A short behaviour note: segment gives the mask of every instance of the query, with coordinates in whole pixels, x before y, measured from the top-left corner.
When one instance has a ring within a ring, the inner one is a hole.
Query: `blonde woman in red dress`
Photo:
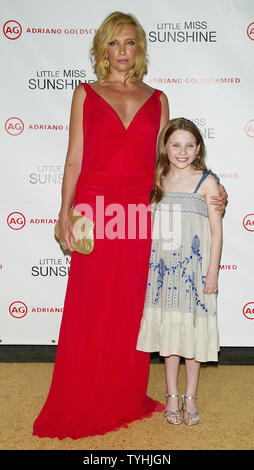
[[[144,228],[137,215],[137,236],[128,237],[128,204],[148,206],[154,178],[157,135],[169,118],[168,102],[165,94],[147,85],[142,81],[146,68],[146,39],[144,31],[134,16],[115,11],[105,19],[94,38],[92,53],[98,81],[90,85],[81,83],[74,91],[70,122],[70,134],[62,188],[62,203],[59,215],[61,232],[61,242],[70,250],[69,235],[73,230],[68,214],[69,208],[86,204],[92,209],[95,223],[95,246],[93,252],[87,256],[73,251],[51,387],[45,404],[34,424],[33,434],[42,437],[70,437],[74,439],[105,433],[162,410],[164,406],[146,396],[149,370],[149,354],[135,350],[144,303],[151,245],[150,220],[149,211],[146,219],[148,230],[147,237],[143,238],[138,234]],[[121,207],[121,226],[113,226],[114,210],[110,203]],[[96,207],[96,196],[103,200],[105,212]]]

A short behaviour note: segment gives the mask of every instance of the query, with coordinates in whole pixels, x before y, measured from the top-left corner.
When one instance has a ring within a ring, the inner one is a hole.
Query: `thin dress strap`
[[[158,97],[159,98],[162,93],[162,90],[157,89],[153,89],[155,90],[154,95]]]
[[[205,170],[203,170],[203,174],[200,180],[197,185],[195,190],[194,193],[198,193],[197,192],[203,182],[206,178],[208,176],[209,172]]]
[[[83,86],[86,92],[89,91],[90,91],[90,85],[87,83],[82,83]]]

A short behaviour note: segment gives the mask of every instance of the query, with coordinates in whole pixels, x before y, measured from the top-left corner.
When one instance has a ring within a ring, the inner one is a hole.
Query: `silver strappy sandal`
[[[183,416],[183,420],[185,424],[190,426],[195,425],[200,423],[200,416],[199,412],[195,412],[191,413],[186,410],[185,407],[185,400],[188,399],[193,399],[197,400],[198,397],[196,396],[186,396],[184,393],[182,396],[182,406]]]
[[[174,411],[166,408],[164,412],[166,420],[169,422],[167,423],[178,425],[183,423],[183,418],[182,418],[180,409],[178,409]],[[174,394],[170,395],[171,394],[165,394],[165,397],[168,398],[170,397],[179,399],[179,395],[178,394]],[[180,421],[179,419],[180,417]]]

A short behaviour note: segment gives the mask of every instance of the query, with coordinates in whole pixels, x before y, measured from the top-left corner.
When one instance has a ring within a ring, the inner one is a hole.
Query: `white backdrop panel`
[[[199,127],[204,137],[207,148],[207,163],[220,177],[229,195],[229,203],[224,220],[224,242],[220,273],[220,289],[218,299],[218,311],[221,346],[254,346],[254,301],[252,272],[254,227],[253,180],[254,107],[253,98],[254,60],[254,0],[191,0],[128,1],[127,8],[125,2],[96,0],[92,3],[84,0],[64,1],[5,0],[1,2],[0,39],[2,72],[1,77],[1,106],[0,110],[1,130],[1,244],[0,267],[1,285],[0,340],[2,344],[57,344],[70,260],[69,256],[64,256],[53,236],[53,227],[59,211],[61,183],[68,140],[68,127],[71,101],[74,88],[81,82],[96,81],[89,58],[89,49],[96,29],[110,12],[118,10],[135,14],[146,31],[148,40],[149,72],[143,79],[151,86],[163,90],[168,96],[172,117],[183,116],[193,120]]]

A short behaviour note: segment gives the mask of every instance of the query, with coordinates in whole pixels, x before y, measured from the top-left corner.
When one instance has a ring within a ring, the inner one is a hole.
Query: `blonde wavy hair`
[[[200,146],[198,154],[192,164],[193,168],[200,170],[206,170],[207,168],[205,162],[205,147],[203,138],[197,126],[191,121],[182,117],[170,120],[162,130],[158,140],[156,162],[155,177],[153,190],[152,190],[150,199],[152,204],[157,203],[162,199],[164,191],[163,186],[163,178],[165,178],[170,169],[170,164],[167,153],[166,146],[169,137],[177,130],[184,130],[190,132],[194,137],[196,141],[196,144]]]
[[[100,82],[105,82],[110,72],[110,66],[105,68],[105,60],[107,57],[107,51],[108,43],[112,40],[117,27],[122,27],[129,24],[135,27],[137,35],[137,53],[134,66],[131,70],[126,73],[125,80],[130,79],[131,82],[135,83],[141,81],[147,70],[147,44],[145,32],[140,24],[134,15],[116,11],[107,16],[100,27],[97,31],[94,37],[90,52],[90,57],[96,74]]]

